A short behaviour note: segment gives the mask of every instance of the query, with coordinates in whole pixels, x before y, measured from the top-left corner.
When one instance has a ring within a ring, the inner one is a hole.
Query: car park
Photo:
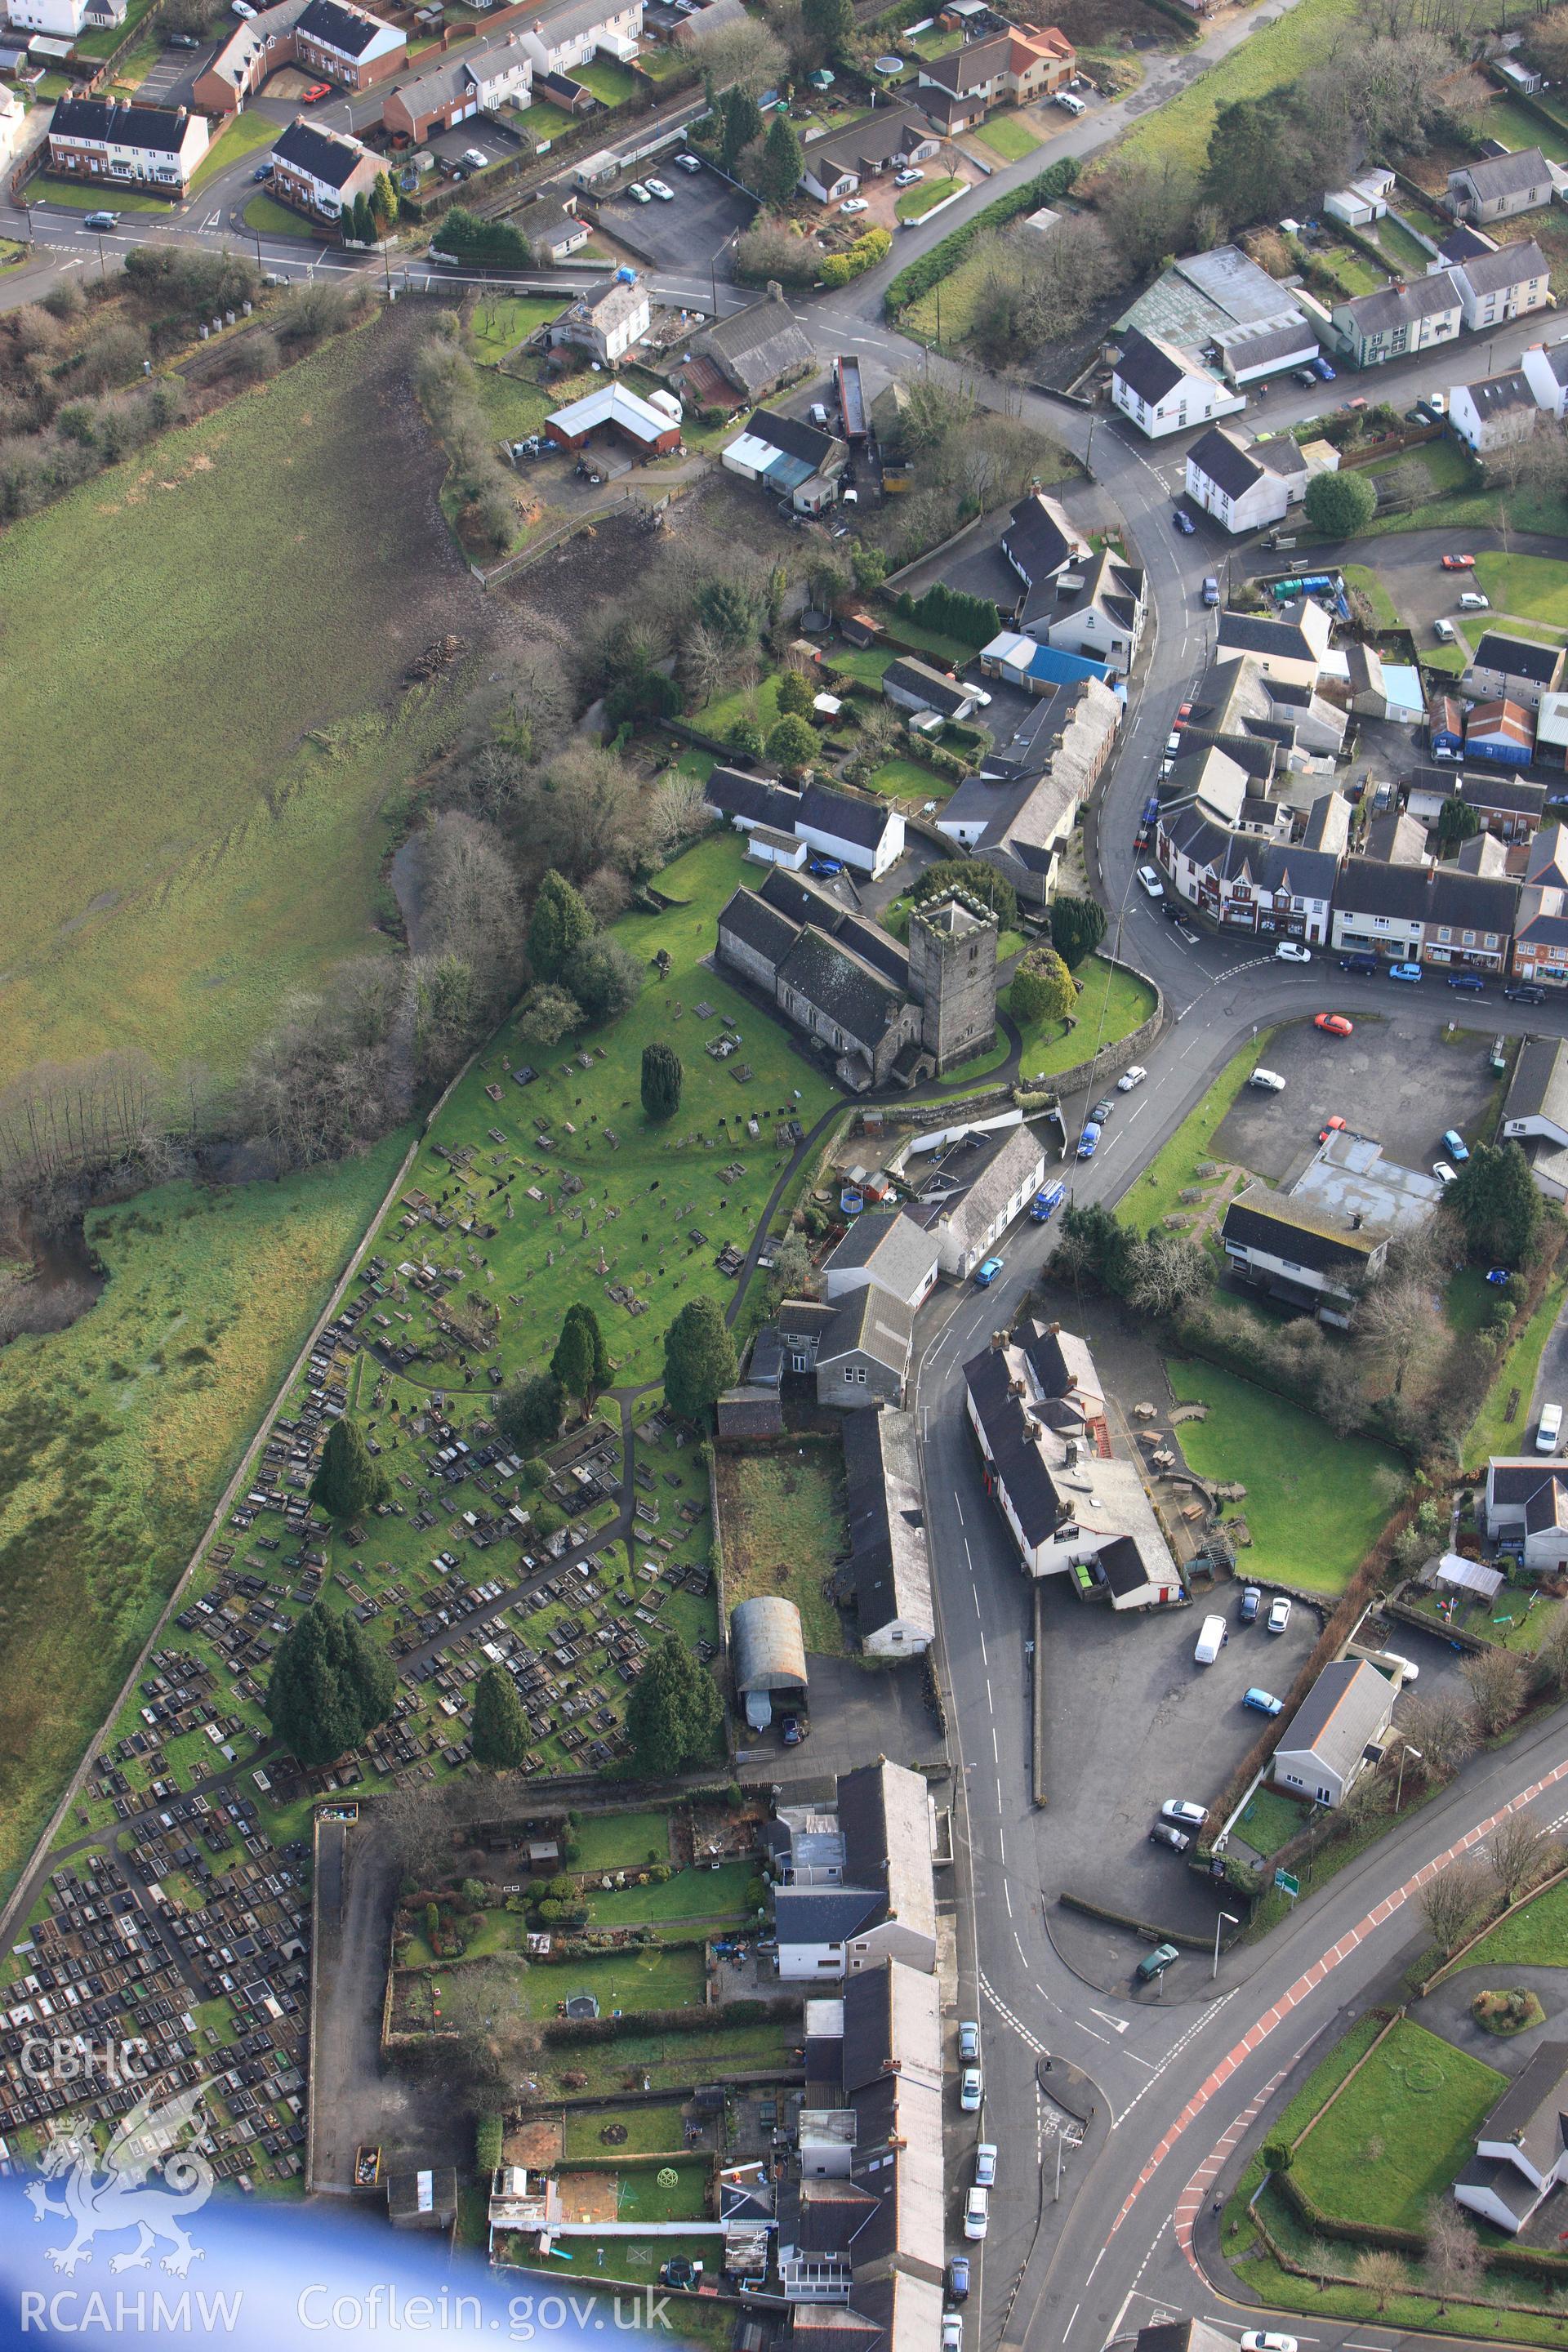
[[[639,182],[635,181],[629,184],[625,192],[629,198],[639,205],[649,205],[653,200],[647,188]]]
[[[1239,1612],[1239,1622],[1245,1625],[1256,1622],[1261,1601],[1260,1589],[1255,1586],[1247,1586],[1243,1591]]]
[[[980,2056],[980,2028],[977,2021],[961,2021],[958,2027],[958,2055],[961,2064],[972,2064],[977,2063]]]
[[[650,177],[645,184],[651,194],[660,201],[667,202],[673,201],[674,192],[661,178]]]
[[[1140,1960],[1133,1972],[1136,1982],[1143,1983],[1154,1981],[1180,1958],[1179,1948],[1173,1944],[1162,1943],[1155,1947]]]
[[[1547,1000],[1547,991],[1542,987],[1529,983],[1506,988],[1502,991],[1505,999],[1511,1002],[1531,1005],[1543,1004]]]
[[[1222,1649],[1228,1643],[1228,1630],[1223,1617],[1217,1614],[1209,1614],[1203,1622],[1194,1652],[1194,1663],[1205,1666],[1214,1664]]]
[[[1340,1037],[1346,1037],[1353,1034],[1353,1024],[1349,1018],[1338,1013],[1322,1013],[1314,1017],[1314,1026],[1326,1034]]]
[[[1287,1081],[1283,1076],[1260,1066],[1251,1073],[1247,1080],[1248,1086],[1256,1090],[1276,1093],[1285,1090]]]
[[[869,208],[868,200],[858,197],[851,197],[839,205],[840,214],[847,215],[855,215],[864,213]]]
[[[1040,1223],[1047,1223],[1066,1198],[1066,1186],[1059,1181],[1039,1190],[1030,1206],[1029,1213],[1031,1221]]]
[[[1388,968],[1387,976],[1391,981],[1406,983],[1419,983],[1423,976],[1422,966],[1406,962],[1391,964]]]
[[[1178,508],[1173,510],[1173,519],[1175,529],[1184,535],[1193,535],[1196,527],[1193,519],[1184,509]]]
[[[1543,1405],[1539,1419],[1535,1450],[1543,1453],[1554,1452],[1560,1440],[1563,1419],[1563,1407],[1555,1402]]]
[[[1448,572],[1469,572],[1474,570],[1476,558],[1471,554],[1458,554],[1446,553],[1441,558],[1442,568]]]
[[[1156,868],[1149,864],[1137,868],[1137,878],[1141,887],[1151,899],[1159,899],[1164,896],[1163,887]]]
[[[1193,1843],[1190,1834],[1173,1824],[1163,1822],[1153,1825],[1149,1833],[1149,1842],[1162,1845],[1178,1853],[1184,1853]]]
[[[970,2293],[970,2263],[966,2256],[953,2256],[947,2263],[947,2294],[952,2301],[960,2302],[967,2300]]]
[[[1310,950],[1300,943],[1291,940],[1283,940],[1277,945],[1274,953],[1275,960],[1300,964],[1309,964],[1311,960]]]
[[[988,2189],[995,2184],[999,2151],[995,2144],[983,2142],[976,2145],[974,2155],[974,2184]]]
[[[1283,1701],[1260,1686],[1251,1686],[1244,1694],[1242,1703],[1244,1706],[1274,1718],[1283,1712]]]
[[[1266,1622],[1268,1633],[1276,1635],[1283,1634],[1289,1625],[1292,1610],[1292,1603],[1289,1595],[1278,1594],[1270,1603]]]
[[[1094,1157],[1102,1134],[1101,1127],[1090,1119],[1083,1126],[1076,1148],[1076,1156],[1079,1160],[1087,1161]]]
[[[1194,1801],[1178,1798],[1164,1801],[1161,1808],[1161,1818],[1178,1827],[1193,1831],[1200,1830],[1206,1817],[1207,1808]]]
[[[1118,1092],[1130,1092],[1144,1082],[1148,1074],[1145,1066],[1132,1064],[1117,1080]]]
[[[1470,1157],[1468,1148],[1457,1129],[1451,1129],[1444,1131],[1442,1141],[1449,1158],[1455,1164],[1461,1165]]]
[[[966,2240],[982,2242],[986,2236],[988,2225],[988,2192],[984,2188],[972,2187],[966,2193],[964,2208],[963,2230]]]
[[[1489,600],[1486,594],[1477,591],[1465,591],[1458,597],[1458,610],[1468,612],[1490,610]]]

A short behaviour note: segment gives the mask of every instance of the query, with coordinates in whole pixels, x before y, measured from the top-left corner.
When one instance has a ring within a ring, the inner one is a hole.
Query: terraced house
[[[1464,320],[1461,292],[1452,272],[1443,268],[1408,283],[1398,283],[1332,307],[1331,324],[1344,360],[1356,369],[1364,369],[1457,339]]]
[[[281,0],[239,25],[195,81],[195,101],[211,114],[234,114],[277,70],[290,65],[355,91],[364,91],[388,79],[407,62],[404,32],[369,11],[340,0]]]
[[[525,108],[531,100],[533,62],[521,35],[514,31],[490,40],[476,42],[441,60],[439,64],[389,93],[383,105],[383,125],[390,133],[421,144],[436,131],[508,106]],[[589,230],[584,223],[581,235],[584,242]]]
[[[77,179],[113,186],[142,186],[177,199],[188,193],[191,177],[209,144],[205,117],[184,109],[170,110],[94,98],[70,98],[57,102],[48,135],[50,170]]]
[[[1387,961],[1423,962],[1500,973],[1508,969],[1520,888],[1510,879],[1468,874],[1456,869],[1384,863],[1370,856],[1344,858],[1336,886],[1331,944],[1337,951],[1375,953]]]

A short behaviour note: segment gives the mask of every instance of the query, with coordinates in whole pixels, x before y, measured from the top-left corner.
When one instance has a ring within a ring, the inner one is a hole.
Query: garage
[[[807,1683],[803,1633],[799,1611],[794,1603],[779,1596],[758,1596],[738,1602],[731,1617],[731,1643],[737,1694],[748,1727],[754,1731],[765,1730],[772,1722],[775,1702],[784,1714],[805,1707]]]

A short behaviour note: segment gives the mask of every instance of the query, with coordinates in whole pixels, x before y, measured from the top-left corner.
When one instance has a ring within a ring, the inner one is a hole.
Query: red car
[[[1449,572],[1468,572],[1474,570],[1476,559],[1471,554],[1445,554],[1441,559],[1442,568]]]
[[[327,98],[331,94],[331,85],[322,82],[316,82],[308,86],[302,93],[302,103],[312,103]]]
[[[1314,1025],[1328,1034],[1340,1037],[1352,1035],[1353,1025],[1350,1019],[1341,1014],[1325,1013],[1315,1016]]]
[[[1184,725],[1192,714],[1194,705],[1189,701],[1184,701],[1180,707],[1173,721],[1173,727],[1179,729]]]
[[[1330,1117],[1319,1136],[1320,1144],[1325,1143],[1332,1132],[1342,1130],[1346,1128],[1346,1120],[1337,1114]]]

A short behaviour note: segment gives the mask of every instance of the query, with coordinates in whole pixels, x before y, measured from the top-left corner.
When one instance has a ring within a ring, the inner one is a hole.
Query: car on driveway
[[[1245,1692],[1242,1702],[1244,1706],[1271,1717],[1277,1717],[1283,1712],[1283,1701],[1260,1686],[1251,1686]]]
[[[1149,1832],[1149,1842],[1165,1846],[1178,1853],[1185,1853],[1192,1843],[1191,1834],[1168,1822],[1161,1822],[1154,1825]]]
[[[1162,1819],[1178,1827],[1191,1831],[1200,1830],[1206,1816],[1206,1808],[1194,1801],[1177,1798],[1164,1801],[1161,1808]]]
[[[1248,1586],[1243,1590],[1239,1612],[1239,1622],[1245,1625],[1256,1622],[1261,1601],[1261,1595],[1259,1588]]]
[[[1452,624],[1445,617],[1439,616],[1434,619],[1432,625],[1434,637],[1440,643],[1455,643],[1457,636],[1457,633]]]
[[[661,201],[673,201],[674,192],[663,180],[656,177],[650,177],[645,184],[651,194]]]
[[[1080,1133],[1076,1149],[1076,1156],[1079,1160],[1088,1161],[1094,1157],[1101,1136],[1101,1127],[1091,1120],[1086,1123]]]
[[[1323,1013],[1314,1017],[1314,1026],[1327,1034],[1339,1037],[1346,1037],[1353,1033],[1353,1024],[1350,1019],[1339,1013]]]
[[[331,96],[331,86],[324,82],[316,82],[308,86],[301,94],[302,103],[313,103]],[[471,159],[473,150],[469,151]]]
[[[839,207],[839,212],[846,215],[856,215],[868,211],[868,201],[858,197],[851,197],[844,202]]]
[[[1184,509],[1178,508],[1173,510],[1173,519],[1175,529],[1184,535],[1194,535],[1196,526],[1191,516]]]
[[[1135,1980],[1141,1983],[1153,1982],[1181,1957],[1178,1948],[1169,1943],[1160,1943],[1140,1960],[1133,1972]]]
[[[972,2187],[965,2197],[963,2229],[965,2239],[972,2241],[983,2241],[986,2236],[988,2225],[988,2192],[984,2188]]]
[[[998,1257],[987,1257],[976,1270],[973,1278],[976,1287],[990,1287],[1003,1269],[1004,1261]]]
[[[1432,1173],[1445,1189],[1450,1184],[1458,1181],[1458,1171],[1448,1162],[1439,1159],[1432,1163]]]
[[[1137,878],[1141,887],[1151,899],[1157,900],[1164,896],[1163,887],[1156,868],[1151,865],[1143,865],[1137,869]]]
[[[1285,940],[1279,943],[1274,951],[1274,960],[1300,964],[1308,964],[1311,961],[1310,950],[1302,944],[1292,940]]]
[[[1389,965],[1387,976],[1391,981],[1410,983],[1419,983],[1423,976],[1422,967],[1415,963],[1397,963]]]
[[[1469,572],[1474,570],[1476,559],[1472,554],[1446,554],[1441,557],[1442,569],[1448,572]]]
[[[1283,1594],[1277,1594],[1269,1605],[1267,1621],[1267,1631],[1273,1635],[1282,1635],[1287,1629],[1290,1619],[1292,1605],[1290,1598]]]
[[[1133,1065],[1121,1074],[1117,1082],[1118,1092],[1130,1092],[1144,1082],[1147,1076],[1147,1069],[1142,1066]]]
[[[808,865],[808,872],[819,878],[833,878],[842,874],[844,869],[842,862],[829,856],[818,855],[813,856]]]
[[[921,182],[924,176],[923,171],[918,167],[908,167],[895,173],[894,184],[896,187],[907,187]]]
[[[807,1736],[807,1727],[802,1718],[795,1714],[785,1714],[781,1720],[781,1737],[783,1747],[790,1748],[800,1746]]]
[[[646,205],[653,201],[648,189],[640,183],[633,181],[626,188],[625,194],[639,205]]]

